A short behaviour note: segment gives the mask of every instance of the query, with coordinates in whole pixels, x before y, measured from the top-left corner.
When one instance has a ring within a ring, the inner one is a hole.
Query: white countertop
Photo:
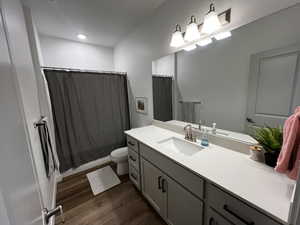
[[[284,175],[275,172],[273,168],[267,166],[261,163],[251,160],[248,155],[240,153],[212,144],[208,147],[191,156],[176,153],[163,148],[157,142],[173,137],[177,137],[183,139],[183,136],[179,134],[166,129],[160,128],[152,125],[127,131],[125,133],[152,148],[185,167],[211,181],[252,204],[264,211],[271,216],[284,223],[288,221],[289,212],[293,189],[295,182]]]
[[[231,131],[217,128],[217,131],[228,135],[217,134],[217,136],[222,136],[220,137],[231,139],[242,142],[244,143],[254,145],[259,143],[253,138],[250,135],[242,133],[236,132]],[[175,120],[170,120],[172,121],[167,121],[166,123],[184,127],[186,125],[191,123]],[[213,130],[211,129],[213,128],[209,127],[202,125],[202,128],[204,128],[208,130],[209,131]],[[193,124],[191,125],[195,128],[199,128],[197,124]],[[214,135],[212,134],[210,133],[210,135]]]

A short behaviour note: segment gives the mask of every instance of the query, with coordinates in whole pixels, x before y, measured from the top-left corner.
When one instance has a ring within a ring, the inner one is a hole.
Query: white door
[[[2,18],[0,14],[0,104],[0,225],[42,225],[41,215],[42,205],[38,182],[37,182],[29,144],[28,135],[25,129],[25,121],[23,109],[21,102],[20,94],[15,75],[13,66],[10,59],[6,36],[4,30]]]
[[[248,128],[252,126],[262,126],[266,125],[274,127],[279,125],[283,125],[285,120],[292,114],[296,106],[300,106],[300,72],[299,67],[300,57],[300,45],[293,45],[287,47],[268,51],[254,55],[251,58],[250,72],[247,116],[246,127]]]

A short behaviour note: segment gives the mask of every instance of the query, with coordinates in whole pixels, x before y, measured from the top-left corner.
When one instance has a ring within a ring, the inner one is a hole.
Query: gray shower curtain
[[[173,116],[172,105],[172,77],[166,77],[152,75],[153,87],[153,95],[154,119],[162,121],[167,121],[172,120]]]
[[[71,168],[74,168],[91,161],[109,155],[113,149],[126,145],[124,131],[130,129],[129,111],[127,89],[127,80],[125,75],[75,72],[71,72],[52,70],[45,70],[45,75],[48,83],[54,119],[57,147],[57,152],[60,163],[60,171],[63,172]]]

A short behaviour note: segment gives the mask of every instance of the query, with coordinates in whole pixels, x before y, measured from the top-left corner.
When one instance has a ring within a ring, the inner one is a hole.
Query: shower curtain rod
[[[127,73],[125,72],[110,71],[106,71],[90,70],[79,69],[71,68],[67,68],[51,67],[41,67],[41,69],[46,70],[64,71],[68,72],[72,71],[70,72],[79,72],[94,73],[111,74],[123,75],[127,75]]]

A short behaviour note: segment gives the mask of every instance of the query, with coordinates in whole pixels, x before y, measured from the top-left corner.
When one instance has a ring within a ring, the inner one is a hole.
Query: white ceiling
[[[71,40],[79,41],[76,36],[79,33],[84,33],[87,37],[86,42],[110,47],[114,46],[124,37],[133,30],[136,26],[140,24],[158,8],[166,0],[26,0],[30,7],[36,24],[38,29],[39,33]]]

